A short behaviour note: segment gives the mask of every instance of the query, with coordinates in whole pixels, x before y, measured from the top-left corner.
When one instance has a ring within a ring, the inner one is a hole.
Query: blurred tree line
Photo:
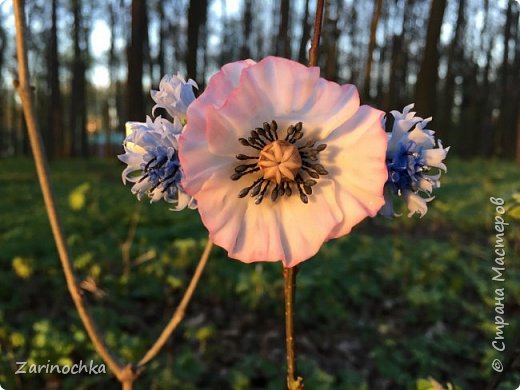
[[[180,72],[196,80],[202,88],[209,77],[224,63],[244,58],[260,59],[268,55],[279,55],[307,63],[316,0],[104,0],[26,0],[30,50],[29,56],[39,117],[48,153],[52,157],[63,157],[113,154],[119,152],[126,120],[143,121],[151,107],[150,88],[156,88],[163,74]],[[327,0],[321,44],[320,65],[323,77],[343,83],[355,83],[360,90],[363,103],[373,104],[384,110],[399,109],[413,101],[420,116],[434,116],[433,127],[446,145],[453,145],[453,152],[464,157],[489,156],[520,160],[520,3],[515,0]],[[14,55],[14,28],[10,1],[0,4],[0,156],[23,155],[29,153],[19,101],[13,87],[17,70]]]

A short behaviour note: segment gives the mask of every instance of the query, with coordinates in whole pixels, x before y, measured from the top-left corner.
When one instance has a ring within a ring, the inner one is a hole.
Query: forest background
[[[366,220],[349,236],[326,244],[316,258],[304,263],[299,271],[296,312],[298,363],[308,389],[423,389],[428,376],[468,390],[490,388],[509,390],[519,385],[520,328],[520,180],[517,167],[520,162],[520,4],[513,0],[327,0],[318,61],[324,78],[357,85],[363,102],[385,110],[400,109],[414,101],[419,115],[435,117],[431,127],[449,150],[448,170],[424,219]],[[209,77],[228,61],[277,55],[307,63],[315,5],[314,0],[109,0],[25,0],[30,70],[36,108],[78,281],[110,348],[126,361],[135,361],[145,352],[170,317],[188,283],[207,236],[196,213],[171,213],[165,205],[139,203],[120,182],[121,165],[118,161],[126,120],[144,121],[153,104],[149,94],[165,74],[180,73],[196,80],[202,91]],[[15,58],[13,9],[10,0],[0,1],[0,382],[6,389],[43,388],[83,389],[118,388],[112,376],[13,375],[17,361],[70,363],[91,360],[101,363],[80,323],[67,292],[38,187],[16,85],[18,67]],[[136,382],[136,388],[221,389],[278,389],[283,387],[283,284],[278,263],[249,265],[227,259],[223,250],[214,250],[183,323],[163,351]],[[492,276],[495,208],[488,198],[503,197],[506,210],[507,275],[504,283],[507,351],[502,354],[493,349],[495,301]],[[490,365],[496,357],[508,364],[502,375],[494,372]]]

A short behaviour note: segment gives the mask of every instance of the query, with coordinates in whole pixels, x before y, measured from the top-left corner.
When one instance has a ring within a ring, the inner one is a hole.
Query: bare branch
[[[16,44],[18,63],[19,80],[18,91],[21,99],[32,151],[34,158],[38,177],[52,231],[67,284],[68,289],[83,324],[97,352],[119,380],[124,368],[115,360],[98,331],[90,314],[87,309],[81,292],[78,287],[70,259],[69,252],[64,236],[60,218],[57,209],[54,195],[51,186],[48,166],[41,137],[35,117],[30,84],[25,43],[25,25],[23,0],[13,0],[16,30]]]
[[[186,309],[190,301],[207,262],[213,245],[212,241],[208,239],[206,246],[201,256],[198,264],[186,291],[171,319],[159,337],[156,341],[145,354],[138,364],[138,369],[141,369],[158,354],[173,332],[182,320],[185,314]]]
[[[317,66],[318,49],[320,38],[323,16],[324,0],[317,0],[317,5],[315,19],[313,36],[309,53],[309,66]]]

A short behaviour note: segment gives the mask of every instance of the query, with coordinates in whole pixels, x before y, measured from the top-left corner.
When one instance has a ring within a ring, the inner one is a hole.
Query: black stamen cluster
[[[292,182],[286,181],[282,181],[280,184],[274,183],[274,187],[271,191],[271,200],[274,202],[285,195],[288,197],[292,196],[293,192],[292,186],[295,185],[302,203],[308,203],[308,195],[312,195],[312,187],[317,184],[317,180],[313,180],[329,173],[321,164],[317,162],[319,153],[326,149],[327,145],[323,144],[316,145],[316,141],[310,140],[297,148],[300,154],[302,162],[302,166],[300,171]],[[266,146],[279,139],[277,122],[273,120],[270,124],[264,121],[262,128],[256,128],[250,132],[249,138],[239,138],[239,143],[260,151]],[[259,177],[249,186],[244,188],[239,192],[238,197],[242,198],[248,195],[255,198],[255,204],[261,204],[273,181]],[[304,135],[302,122],[299,122],[294,125],[288,126],[284,140],[293,144],[302,139]],[[235,181],[248,174],[257,172],[261,169],[257,166],[257,162],[242,165],[235,166],[235,171],[230,178]],[[237,154],[236,159],[241,161],[254,160],[258,160],[260,156],[251,156],[243,154]],[[305,180],[302,176],[303,171],[311,178]]]

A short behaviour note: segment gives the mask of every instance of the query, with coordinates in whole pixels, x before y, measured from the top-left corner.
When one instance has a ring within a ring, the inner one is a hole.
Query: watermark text
[[[104,364],[95,364],[92,360],[87,364],[80,360],[80,362],[69,365],[64,365],[54,364],[49,361],[45,364],[30,364],[26,361],[16,361],[17,368],[15,372],[16,375],[25,374],[48,374],[52,373],[66,375],[77,375],[82,374],[91,375],[106,374],[106,368]]]
[[[495,335],[491,343],[494,349],[499,352],[504,352],[506,348],[504,332],[509,323],[505,321],[505,291],[503,284],[506,279],[506,249],[505,234],[506,228],[509,224],[504,219],[505,210],[503,198],[490,197],[490,202],[495,206],[494,225],[494,230],[495,234],[494,241],[494,260],[491,267],[491,271],[494,288],[494,313]],[[493,370],[497,372],[503,372],[503,367],[502,362],[498,359],[494,359],[491,365]]]

